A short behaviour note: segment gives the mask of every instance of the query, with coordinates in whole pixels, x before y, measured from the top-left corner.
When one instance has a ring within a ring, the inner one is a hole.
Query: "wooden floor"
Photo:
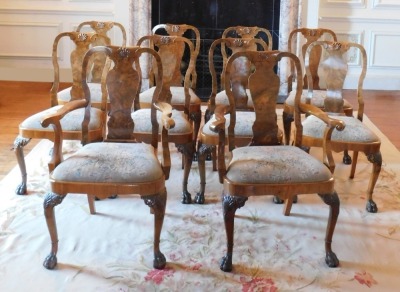
[[[14,140],[18,133],[18,126],[21,121],[30,115],[33,114],[50,106],[49,92],[51,87],[51,83],[0,81],[0,123],[1,127],[0,136],[0,180],[17,164],[15,156],[12,150]],[[391,141],[400,151],[400,130],[396,127],[400,125],[400,91],[364,91],[365,113],[372,121]],[[345,91],[345,97],[356,107],[357,103],[354,91]],[[32,140],[25,148],[25,155],[37,144],[38,140]]]

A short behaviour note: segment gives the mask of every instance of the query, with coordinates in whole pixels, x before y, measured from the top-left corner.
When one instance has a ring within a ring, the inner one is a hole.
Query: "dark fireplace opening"
[[[195,26],[199,29],[201,37],[201,42],[200,51],[196,65],[197,76],[198,74],[196,92],[202,100],[207,100],[211,92],[211,78],[208,65],[208,52],[211,45],[215,39],[220,38],[225,28],[232,26],[257,26],[265,28],[269,30],[273,37],[273,49],[278,49],[279,31],[280,0],[253,0],[249,1],[237,0],[204,0],[200,1],[190,0],[152,0],[152,26],[163,23],[189,24]],[[216,68],[222,68],[222,57],[220,61],[215,63]],[[194,38],[190,34],[185,37]]]

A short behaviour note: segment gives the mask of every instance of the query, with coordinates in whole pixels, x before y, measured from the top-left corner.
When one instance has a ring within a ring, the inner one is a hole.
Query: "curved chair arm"
[[[219,177],[220,184],[222,183],[226,173],[225,154],[225,149],[226,133],[225,126],[226,120],[225,115],[229,110],[230,107],[227,105],[217,105],[215,108],[214,115],[217,120],[210,125],[210,129],[214,132],[218,133],[219,139],[218,145],[217,166]]]
[[[52,171],[57,165],[63,161],[62,150],[63,136],[62,129],[60,121],[64,116],[70,112],[79,108],[84,108],[87,104],[87,100],[81,99],[83,100],[74,100],[69,102],[64,105],[55,113],[47,116],[42,119],[41,125],[46,128],[51,125],[54,131],[54,144],[53,149],[50,160],[48,164],[49,170]]]
[[[323,162],[330,170],[332,174],[335,168],[335,164],[332,153],[331,141],[331,137],[334,129],[341,131],[345,128],[345,124],[342,120],[330,118],[327,113],[320,109],[310,104],[301,103],[299,106],[300,110],[309,115],[314,115],[325,123],[326,127],[324,131],[323,142]]]
[[[175,126],[175,122],[172,117],[172,106],[165,102],[155,102],[154,105],[155,108],[162,113],[161,122],[162,128],[161,135],[162,159],[162,166],[165,177],[167,180],[169,177],[171,166],[171,162],[168,137],[168,130],[173,128]]]

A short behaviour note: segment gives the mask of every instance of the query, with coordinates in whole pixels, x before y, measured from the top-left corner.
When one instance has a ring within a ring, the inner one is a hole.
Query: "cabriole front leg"
[[[58,239],[56,223],[54,212],[54,207],[61,203],[65,197],[65,195],[60,195],[53,193],[48,193],[45,197],[43,207],[44,205],[44,213],[51,240],[51,251],[49,255],[44,259],[43,266],[48,269],[54,269],[57,264],[57,259],[56,255],[58,250]]]
[[[382,160],[381,152],[379,151],[380,152],[369,154],[367,154],[368,161],[372,163],[373,164],[372,171],[368,187],[367,194],[368,199],[366,206],[366,210],[371,213],[377,213],[378,209],[377,204],[373,201],[372,197],[375,186],[379,176],[381,170]]]
[[[222,198],[223,213],[226,233],[227,239],[227,251],[225,256],[221,260],[220,265],[220,269],[225,272],[229,272],[232,271],[232,259],[234,239],[234,219],[236,210],[240,208],[244,205],[248,198],[246,197],[233,196],[227,195],[223,195]]]
[[[154,213],[154,245],[153,249],[154,253],[153,267],[156,269],[163,269],[166,265],[166,259],[164,255],[160,250],[160,239],[163,222],[165,214],[166,203],[166,199],[167,195],[166,189],[160,193],[156,195],[148,196],[143,197],[145,204],[149,206]]]
[[[339,198],[336,192],[328,194],[318,194],[326,204],[329,205],[330,211],[329,209],[329,214],[326,232],[325,241],[325,248],[326,256],[325,260],[326,264],[330,267],[339,267],[339,261],[336,255],[332,250],[332,241],[333,235],[339,214],[340,202]]]
[[[13,149],[16,155],[17,161],[20,169],[22,182],[17,186],[16,191],[15,191],[17,195],[23,195],[27,193],[27,177],[26,166],[24,156],[23,147],[27,145],[30,141],[32,139],[28,138],[24,138],[20,136],[17,136],[16,140],[15,138]]]

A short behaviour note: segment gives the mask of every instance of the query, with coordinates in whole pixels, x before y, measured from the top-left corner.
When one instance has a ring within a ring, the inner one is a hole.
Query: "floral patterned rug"
[[[235,223],[235,244],[233,256],[233,271],[227,274],[219,269],[219,262],[226,249],[226,241],[220,197],[221,189],[216,172],[211,172],[211,162],[207,162],[207,182],[206,205],[181,205],[181,163],[180,156],[173,145],[173,167],[168,186],[168,197],[166,215],[162,232],[161,249],[167,259],[167,267],[162,271],[152,269],[153,218],[147,206],[136,196],[121,197],[96,201],[97,215],[90,215],[86,196],[70,194],[56,209],[59,237],[58,267],[52,271],[46,270],[42,265],[43,260],[50,250],[50,241],[43,213],[43,197],[49,188],[47,180],[47,161],[51,143],[42,140],[27,157],[29,192],[28,196],[16,196],[13,191],[20,180],[19,170],[15,168],[0,184],[0,291],[398,291],[400,283],[400,152],[365,118],[382,140],[383,167],[373,195],[379,209],[378,213],[372,215],[365,210],[366,192],[371,166],[361,154],[354,180],[348,179],[350,167],[341,164],[341,154],[337,155],[336,188],[341,200],[341,209],[333,240],[333,249],[341,262],[339,268],[328,268],[324,261],[324,237],[329,208],[315,195],[300,195],[298,203],[293,206],[291,216],[285,217],[282,213],[282,205],[273,205],[271,196],[250,198],[246,205],[237,211]],[[194,195],[199,187],[198,168],[194,162],[190,177],[189,191]],[[72,151],[78,147],[76,143],[66,142],[65,152]]]

